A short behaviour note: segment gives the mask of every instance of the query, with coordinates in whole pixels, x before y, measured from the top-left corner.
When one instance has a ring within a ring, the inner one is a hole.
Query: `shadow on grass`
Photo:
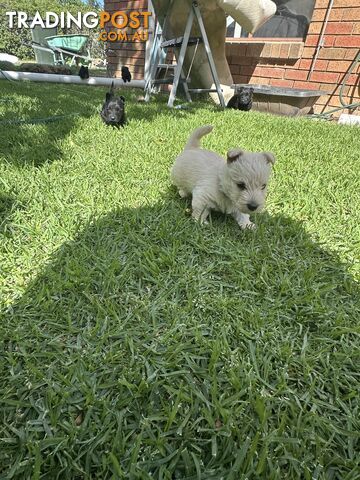
[[[72,85],[42,84],[24,84],[2,80],[0,84],[3,88],[4,102],[0,104],[3,113],[0,117],[0,128],[4,133],[1,138],[0,145],[0,156],[17,165],[24,165],[28,164],[37,166],[57,160],[61,160],[63,154],[61,142],[74,128],[78,128],[77,121],[82,118],[98,117],[108,88],[90,87],[85,88]],[[197,103],[184,105],[185,109],[180,110],[166,108],[167,96],[163,95],[156,96],[150,103],[139,102],[138,98],[143,92],[139,89],[117,89],[115,93],[124,95],[126,99],[127,120],[143,120],[149,122],[156,121],[159,115],[177,119],[194,113],[203,104]],[[99,127],[89,126],[89,135],[93,135],[95,128],[111,128],[99,123]],[[217,110],[216,105],[208,104],[209,110]]]
[[[172,190],[158,205],[114,211],[93,221],[70,242],[62,246],[16,304],[4,316],[1,323],[4,358],[2,374],[2,472],[9,478],[28,478],[35,470],[49,478],[147,478],[191,479],[240,478],[241,473],[253,478],[311,478],[320,469],[325,474],[317,478],[349,478],[358,461],[348,448],[349,444],[356,450],[357,435],[356,356],[356,321],[354,312],[359,310],[359,289],[339,259],[313,242],[301,225],[284,216],[259,216],[257,232],[241,232],[230,217],[215,215],[206,229],[194,224],[186,213],[186,206]]]
[[[89,117],[94,113],[92,97],[73,90],[68,91],[66,87],[56,85],[20,84],[15,82],[1,81],[6,102],[2,104],[3,108],[3,114],[0,119],[0,127],[3,133],[0,144],[0,153],[6,160],[18,165],[30,164],[36,166],[61,158],[62,154],[60,142],[74,128],[79,117]]]
[[[12,212],[16,205],[16,199],[14,196],[6,194],[0,194],[0,232],[4,232],[3,231]]]

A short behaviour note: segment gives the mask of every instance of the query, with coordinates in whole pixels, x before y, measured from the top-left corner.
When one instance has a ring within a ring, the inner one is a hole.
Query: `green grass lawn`
[[[141,91],[126,90],[128,125],[119,131],[104,126],[98,114],[106,90],[87,87],[1,82],[0,119],[0,301],[2,312],[0,327],[0,479],[77,479],[239,480],[244,479],[360,480],[360,369],[359,326],[360,154],[358,128],[300,119],[277,118],[252,112],[220,111],[209,103],[195,104],[189,110],[169,110],[163,98],[146,105],[136,101]],[[189,214],[189,202],[180,199],[168,180],[170,166],[194,127],[213,122],[215,129],[202,143],[223,155],[231,147],[273,151],[277,158],[265,213],[256,216],[257,231],[241,231],[231,217],[215,214],[206,228],[194,223]],[[6,124],[4,120],[24,120],[77,113],[52,123]]]

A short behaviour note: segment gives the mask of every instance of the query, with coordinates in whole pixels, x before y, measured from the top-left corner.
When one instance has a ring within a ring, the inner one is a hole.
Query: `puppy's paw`
[[[208,223],[210,222],[206,219],[196,218],[193,216],[192,215],[193,220],[201,226],[206,225],[210,224]]]
[[[255,230],[257,228],[255,224],[251,222],[247,222],[249,223],[245,223],[239,224],[240,228],[244,230]]]
[[[187,192],[185,190],[179,189],[178,192],[181,198],[184,198],[188,196]]]

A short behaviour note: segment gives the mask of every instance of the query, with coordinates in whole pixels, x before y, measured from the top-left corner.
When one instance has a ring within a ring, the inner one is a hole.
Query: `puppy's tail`
[[[191,135],[184,149],[187,150],[185,149],[199,148],[200,144],[200,139],[204,136],[208,134],[213,130],[213,126],[211,125],[206,125],[196,129]]]

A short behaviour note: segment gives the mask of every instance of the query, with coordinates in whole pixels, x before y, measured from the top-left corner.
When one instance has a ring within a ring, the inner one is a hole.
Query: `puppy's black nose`
[[[255,211],[258,207],[259,206],[253,203],[248,203],[247,206],[248,209],[252,211]]]

